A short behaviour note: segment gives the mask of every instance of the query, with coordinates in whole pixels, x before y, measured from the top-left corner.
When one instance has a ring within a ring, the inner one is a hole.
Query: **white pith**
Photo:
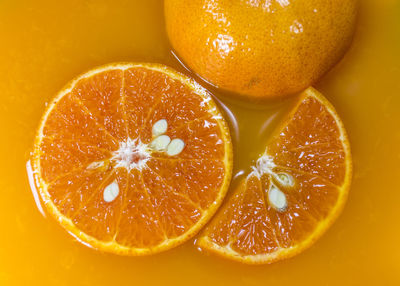
[[[113,153],[113,157],[111,158],[111,162],[115,163],[115,168],[120,168],[118,167],[126,168],[129,172],[133,169],[141,170],[147,166],[146,163],[151,158],[151,154],[148,145],[143,143],[137,139],[133,140],[129,138],[124,142],[120,142],[118,150]],[[136,156],[140,157],[140,159],[136,161],[132,160]]]
[[[275,172],[274,169],[276,165],[273,160],[273,156],[268,155],[266,151],[256,162],[255,166],[252,167],[252,171],[248,177],[255,176],[259,179],[264,175],[269,175],[279,182],[280,185],[287,187],[292,187],[294,184],[294,180],[292,176],[286,173],[280,172]],[[276,185],[272,181],[269,185],[269,189],[265,190],[268,196],[268,203],[274,208],[279,211],[285,211],[287,207],[287,199],[285,193]]]
[[[274,173],[273,170],[276,166],[274,162],[273,163],[273,158],[265,153],[256,161],[255,167],[254,165],[252,168],[253,171],[250,174],[250,176],[253,175],[260,179],[264,174],[272,174]]]

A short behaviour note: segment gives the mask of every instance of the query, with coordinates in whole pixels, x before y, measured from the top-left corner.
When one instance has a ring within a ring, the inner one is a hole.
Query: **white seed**
[[[279,173],[274,177],[284,186],[293,186],[294,184],[294,180],[292,176],[286,173]]]
[[[285,194],[281,191],[274,185],[272,184],[270,189],[268,192],[268,198],[270,203],[273,207],[279,211],[283,211],[285,210],[287,206],[287,202]]]
[[[158,136],[165,133],[167,131],[168,125],[167,121],[164,119],[160,119],[162,120],[159,120],[154,124],[152,128],[152,132],[153,136]]]
[[[182,152],[183,148],[184,150],[185,145],[184,141],[180,139],[173,139],[169,145],[168,145],[167,149],[167,153],[169,156],[173,156],[177,155]]]
[[[111,202],[118,196],[119,192],[119,187],[117,182],[115,181],[114,181],[105,188],[104,191],[103,195],[104,201],[109,202]]]
[[[169,143],[170,145],[171,140],[169,136],[165,135],[160,135],[162,136],[157,137],[151,142],[151,146],[154,150],[159,151],[165,150],[167,147]]]

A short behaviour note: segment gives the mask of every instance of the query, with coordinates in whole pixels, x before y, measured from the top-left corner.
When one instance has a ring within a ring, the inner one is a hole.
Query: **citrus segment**
[[[221,130],[218,121],[219,117],[211,116],[201,117],[175,129],[170,129],[165,133],[171,138],[176,138],[180,139],[185,143],[185,147],[177,157],[181,159],[200,159],[205,158],[212,159],[216,157],[218,158],[222,156],[226,149],[225,142],[221,138]],[[168,155],[162,153],[157,156],[164,157]]]
[[[164,100],[163,97],[170,93],[170,88],[174,81],[169,75],[161,71],[153,70],[149,70],[144,67],[139,67],[135,69],[127,69],[124,73],[124,90],[127,121],[129,132],[129,136],[133,138],[137,137],[141,131],[145,131],[144,126],[151,118],[154,109],[159,108]]]
[[[121,193],[126,189],[127,181],[126,170],[120,169],[112,170],[104,176],[102,182],[98,184],[96,189],[92,190],[92,193],[89,198],[81,203],[80,207],[72,217],[69,217],[78,229],[88,235],[95,238],[102,238],[102,240],[109,241],[113,239],[117,230],[117,226],[118,218],[122,210],[122,202],[123,196],[117,196],[112,202],[105,202],[103,194],[104,190],[110,185],[116,183]]]
[[[72,94],[68,93],[52,102],[44,115],[47,119],[46,124],[43,125],[38,136],[46,138],[56,138],[62,140],[67,140],[82,143],[87,143],[93,146],[103,148],[110,150],[117,148],[118,142],[105,130],[103,126],[99,124],[90,112]],[[81,128],[77,128],[78,125]]]
[[[324,99],[320,99],[310,96],[303,101],[297,108],[290,121],[285,127],[281,129],[279,136],[268,145],[268,154],[274,158],[274,164],[315,174],[337,185],[342,185],[345,179],[346,171],[346,149],[343,144],[346,144],[345,134],[341,123],[334,113],[333,107]]]
[[[82,79],[76,84],[72,92],[72,93],[82,104],[95,119],[117,140],[124,140],[127,136],[124,118],[124,96],[122,88],[123,88],[123,71],[119,69],[101,72]]]
[[[181,160],[153,160],[148,163],[152,171],[164,179],[166,184],[176,190],[181,190],[180,195],[184,196],[196,206],[198,210],[205,210],[209,207],[213,197],[215,197],[218,189],[222,184],[224,175],[223,168],[223,162],[215,160],[205,159]],[[179,186],[187,186],[184,188],[179,189]]]
[[[45,138],[42,140],[41,149],[42,154],[41,163],[43,172],[42,173],[43,178],[48,182],[52,182],[56,178],[65,174],[68,174],[76,169],[81,170],[85,169],[92,162],[104,160],[112,154],[108,150],[99,148],[87,142],[80,142],[72,140],[56,138]],[[58,154],[55,154],[51,151],[58,150]]]
[[[225,122],[209,94],[190,79],[164,66],[147,64],[114,64],[95,69],[77,78],[61,91],[49,105],[43,117],[37,133],[32,161],[36,184],[49,212],[61,223],[63,227],[81,241],[97,249],[126,255],[143,255],[165,250],[182,243],[194,235],[209,220],[220,204],[228,188],[232,166],[232,153],[229,131]]]
[[[311,87],[302,94],[296,106],[269,141],[264,154],[259,158],[249,174],[239,185],[232,196],[202,233],[196,243],[201,247],[231,259],[250,264],[268,263],[295,255],[311,245],[332,223],[343,207],[348,191],[351,178],[352,166],[349,144],[342,124],[334,109],[324,97]]]
[[[128,179],[128,188],[129,192],[124,192],[123,202],[123,206],[118,225],[118,231],[115,237],[116,242],[121,245],[134,245],[138,248],[145,249],[150,245],[160,245],[166,238],[163,228],[162,228],[159,216],[149,198],[149,195],[142,182],[142,176],[139,171],[135,170],[130,172]]]
[[[158,121],[163,119],[168,122],[167,134],[176,129],[190,123],[196,119],[202,121],[203,118],[209,116],[210,118],[213,114],[205,108],[207,99],[201,98],[192,90],[188,87],[179,85],[175,83],[170,83],[164,88],[168,88],[169,92],[163,97],[162,102],[157,103],[157,108],[152,109],[149,113],[149,120],[144,124],[141,136],[148,139],[152,137],[152,126]]]
[[[160,222],[167,237],[177,237],[188,231],[194,223],[195,224],[201,217],[201,212],[196,205],[191,202],[188,198],[169,186],[163,178],[151,169],[144,170],[143,175],[144,184],[148,191],[151,197],[151,201],[160,216]]]
[[[73,171],[56,179],[48,184],[47,190],[54,204],[58,208],[61,213],[69,218],[73,219],[77,212],[79,212],[84,205],[92,198],[96,192],[96,190],[111,174],[110,170],[98,171],[94,172],[90,170],[81,169],[79,170]]]

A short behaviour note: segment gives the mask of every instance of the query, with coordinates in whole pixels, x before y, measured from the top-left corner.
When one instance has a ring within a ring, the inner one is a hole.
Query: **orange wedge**
[[[83,243],[100,250],[125,255],[143,255],[164,251],[180,244],[194,236],[216,211],[224,197],[230,181],[232,168],[232,148],[228,127],[210,95],[193,81],[169,68],[161,65],[121,63],[99,67],[78,77],[56,95],[45,111],[36,135],[33,155],[31,159],[36,185],[49,212],[65,229]]]
[[[249,264],[269,263],[296,255],[313,244],[329,227],[337,217],[344,206],[350,185],[352,170],[352,162],[348,140],[342,122],[331,104],[315,90],[310,88],[301,95],[297,104],[267,145],[265,152],[257,161],[248,175],[202,233],[197,241],[197,245],[203,249],[216,253],[230,259]]]

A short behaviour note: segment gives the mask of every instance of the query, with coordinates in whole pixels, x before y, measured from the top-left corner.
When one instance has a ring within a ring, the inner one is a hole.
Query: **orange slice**
[[[228,127],[210,95],[193,81],[169,68],[161,65],[120,63],[100,67],[78,77],[62,90],[49,105],[41,121],[35,140],[33,156],[31,160],[36,184],[48,211],[69,232],[82,242],[99,250],[126,255],[143,255],[163,251],[180,244],[194,236],[216,211],[224,197],[230,181],[232,168],[232,149]]]
[[[293,256],[313,244],[328,228],[338,216],[344,205],[348,193],[352,171],[352,163],[349,144],[343,124],[331,104],[315,90],[310,88],[301,95],[297,104],[267,145],[265,152],[257,161],[251,172],[241,183],[232,196],[202,233],[196,244],[200,247],[230,259],[250,264],[269,263]]]

